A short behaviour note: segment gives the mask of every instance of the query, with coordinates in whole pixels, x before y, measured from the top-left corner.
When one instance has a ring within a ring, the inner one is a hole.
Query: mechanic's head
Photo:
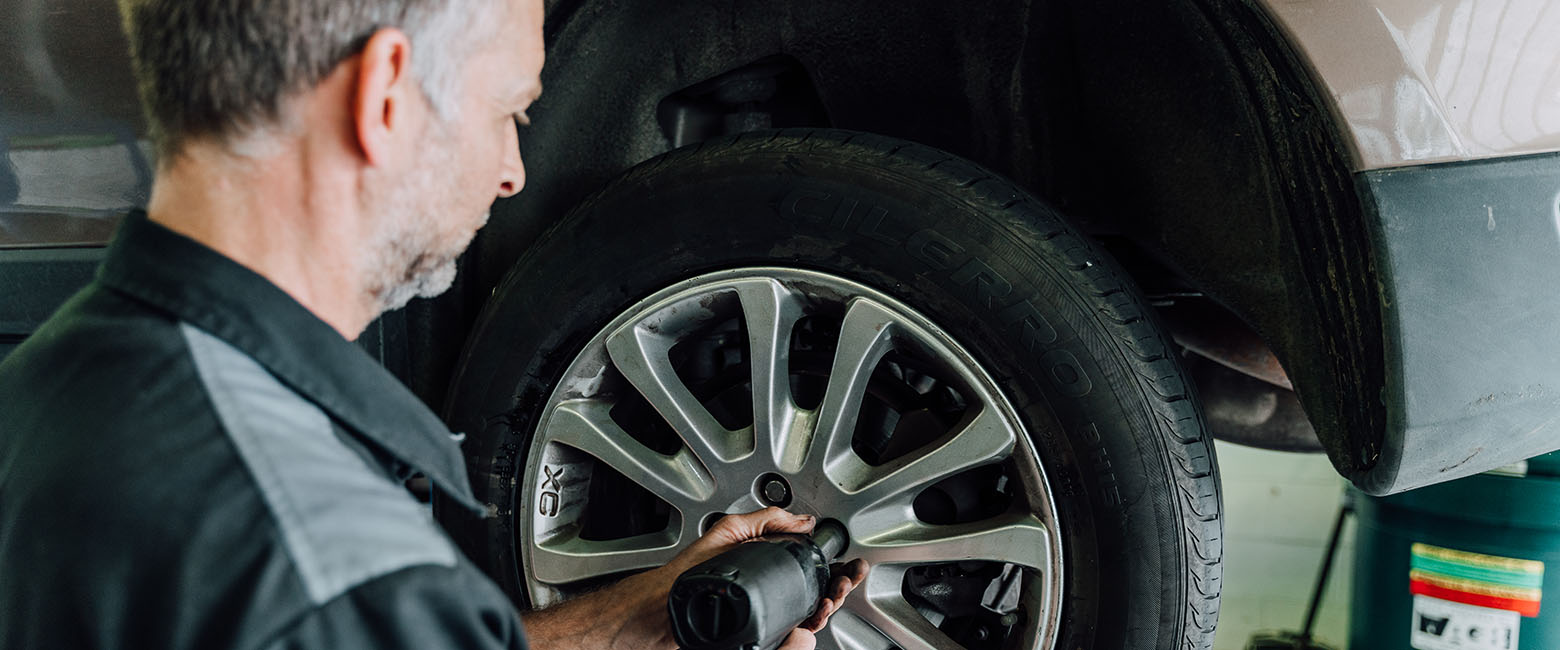
[[[437,295],[453,282],[456,259],[484,222],[491,200],[519,192],[524,181],[515,127],[540,91],[542,0],[119,0],[140,91],[159,156],[159,171],[192,158],[249,161],[259,168],[282,159],[353,193],[353,212],[371,216],[373,223],[357,229],[361,245],[351,260],[381,310],[397,307],[416,295]]]

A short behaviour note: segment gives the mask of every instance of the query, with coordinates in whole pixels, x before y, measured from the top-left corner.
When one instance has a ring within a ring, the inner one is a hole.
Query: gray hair
[[[239,140],[288,128],[282,105],[290,95],[314,88],[342,61],[360,51],[370,36],[380,28],[395,27],[405,31],[412,43],[411,70],[421,89],[440,117],[448,121],[458,112],[454,91],[462,64],[472,48],[489,36],[480,26],[495,23],[488,11],[502,6],[493,0],[119,0],[120,12],[131,47],[132,63],[142,101],[160,159],[171,160],[193,138],[212,137],[240,150]]]

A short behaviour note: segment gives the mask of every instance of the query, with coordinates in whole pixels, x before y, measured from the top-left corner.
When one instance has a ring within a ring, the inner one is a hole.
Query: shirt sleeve
[[[320,650],[346,648],[406,649],[523,650],[527,648],[517,611],[499,588],[469,564],[463,562],[454,567],[422,566],[408,568],[366,582],[311,610],[273,642],[266,646],[267,650]]]

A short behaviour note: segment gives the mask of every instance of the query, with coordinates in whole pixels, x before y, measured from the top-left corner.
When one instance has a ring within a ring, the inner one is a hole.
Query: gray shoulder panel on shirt
[[[313,602],[321,605],[362,583],[399,570],[420,565],[455,566],[456,551],[426,510],[410,494],[377,472],[337,438],[327,414],[277,380],[258,363],[229,344],[187,323],[181,326],[200,377],[220,419],[274,515],[287,549]]]

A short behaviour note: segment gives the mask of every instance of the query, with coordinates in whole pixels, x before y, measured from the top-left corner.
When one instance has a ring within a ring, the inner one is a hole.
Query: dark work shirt
[[[422,472],[454,503],[476,515],[484,510],[471,494],[458,446],[438,418],[371,358],[263,277],[137,213],[126,219],[95,279],[0,364],[0,650],[52,648],[525,648],[518,615],[503,593],[462,555],[424,507],[402,485],[409,472]]]

